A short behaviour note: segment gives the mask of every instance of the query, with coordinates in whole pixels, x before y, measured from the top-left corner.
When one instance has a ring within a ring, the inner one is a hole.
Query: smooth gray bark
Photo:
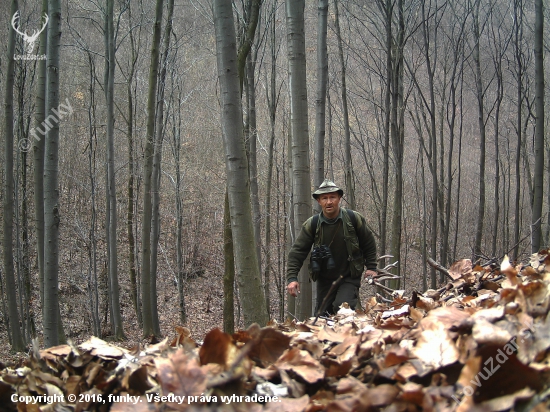
[[[317,71],[316,108],[315,127],[314,148],[314,169],[313,184],[316,189],[323,182],[325,175],[325,170],[324,166],[325,160],[326,111],[326,107],[328,79],[328,49],[327,45],[328,15],[329,4],[328,0],[319,0],[318,5],[317,36]],[[312,308],[317,307],[317,284],[312,282]],[[314,211],[320,214],[321,208],[317,202],[313,202]]]
[[[60,343],[59,329],[61,321],[59,314],[58,279],[59,267],[59,232],[60,216],[58,172],[59,158],[59,122],[52,121],[52,126],[46,135],[44,169],[44,268],[44,304],[43,311],[44,345],[48,347],[54,346]],[[47,49],[47,90],[46,113],[52,113],[52,109],[57,109],[60,103],[59,92],[60,60],[59,55],[61,35],[61,5],[59,0],[49,0],[49,15]]]
[[[114,0],[106,0],[106,37],[105,41],[106,45],[106,65],[105,80],[106,78],[105,90],[107,113],[107,164],[108,186],[107,190],[108,204],[108,224],[107,228],[108,232],[107,245],[109,250],[108,271],[108,276],[110,288],[110,302],[112,319],[111,320],[112,332],[115,339],[120,340],[124,338],[119,296],[118,269],[117,236],[117,209],[116,188],[114,156],[115,158],[114,139],[115,130],[114,107],[115,57],[115,50],[114,37],[115,37],[113,20],[114,18]]]
[[[174,0],[168,0],[168,10],[167,23],[165,28],[163,46],[163,53],[160,65],[161,68],[159,77],[158,90],[156,124],[152,179],[152,206],[151,239],[151,307],[153,311],[153,319],[158,319],[157,291],[156,284],[158,261],[158,246],[160,235],[160,192],[161,184],[162,152],[164,136],[164,104],[166,76],[168,56],[170,45],[170,39],[172,32],[172,23],[174,8]],[[159,322],[154,322],[155,335],[160,336],[161,332]]]
[[[351,146],[350,129],[348,107],[347,89],[346,82],[346,63],[344,57],[342,37],[340,26],[340,22],[338,0],[334,0],[335,12],[335,26],[338,43],[338,52],[340,64],[341,85],[342,112],[344,127],[344,145],[345,161],[344,168],[345,174],[346,196],[348,204],[351,209],[356,209],[355,190],[353,170],[351,151]]]
[[[294,231],[297,236],[304,221],[310,217],[312,212],[309,144],[308,111],[306,76],[306,65],[304,19],[305,0],[286,0],[287,44],[289,67],[290,95],[292,154],[292,183],[294,218]],[[303,265],[298,277],[301,290],[296,306],[296,317],[302,320],[312,316],[312,290],[307,265]]]
[[[327,31],[329,2],[328,0],[318,0],[317,27],[317,79],[316,98],[315,103],[316,107],[314,148],[314,170],[313,183],[316,188],[323,182],[325,174],[324,165],[325,160],[326,108],[326,104],[328,77]],[[315,211],[320,212],[320,205],[314,205]]]
[[[45,135],[39,136],[36,131],[43,129],[43,123],[45,119],[46,85],[46,60],[40,60],[37,64],[37,77],[35,119],[35,133],[39,138],[33,137],[33,153],[34,171],[33,175],[34,183],[35,232],[36,230],[37,254],[40,294],[41,302],[43,307],[44,257],[44,189],[43,185],[44,163],[44,153]],[[47,47],[47,29],[40,34],[39,41],[39,55],[46,55]],[[48,12],[48,0],[42,0],[42,16]]]
[[[251,205],[249,174],[244,142],[241,101],[237,61],[236,39],[231,0],[214,0],[214,21],[216,36],[216,50],[222,114],[222,131],[226,160],[227,184],[236,272],[240,298],[242,304],[245,327],[255,322],[264,326],[268,321],[261,285],[261,276],[254,241],[254,234]]]
[[[543,0],[535,0],[535,21],[534,40],[535,70],[535,107],[536,115],[535,138],[535,160],[533,185],[534,187],[533,204],[531,224],[532,245],[531,250],[532,253],[537,253],[541,247],[542,235],[542,218],[544,171],[544,150],[545,138],[544,134],[545,130],[544,122],[545,116],[544,110],[545,106],[544,99],[545,94],[544,65],[544,44],[543,31],[544,25]]]
[[[475,68],[475,74],[476,94],[478,105],[479,141],[480,141],[479,156],[479,174],[478,178],[479,184],[479,202],[474,245],[474,260],[481,255],[481,251],[484,227],[486,201],[485,178],[486,140],[486,133],[484,107],[484,88],[482,80],[480,56],[480,49],[479,45],[481,36],[479,21],[479,16],[480,0],[476,0],[474,7],[473,19],[474,19],[473,29],[474,39],[473,56]]]
[[[14,158],[13,154],[14,146],[14,110],[13,106],[14,84],[15,62],[13,57],[15,50],[15,32],[10,27],[8,42],[8,58],[6,84],[4,105],[5,125],[4,156],[4,173],[3,225],[3,259],[9,315],[9,326],[11,334],[11,346],[13,351],[23,351],[25,346],[19,322],[19,317],[13,255],[13,227],[14,205]],[[14,16],[18,9],[18,0],[12,0],[11,12]]]
[[[149,84],[147,108],[146,140],[144,154],[143,212],[142,229],[142,277],[141,281],[143,332],[144,336],[154,335],[159,323],[158,317],[155,317],[156,310],[152,306],[152,302],[156,300],[156,296],[152,296],[153,292],[151,266],[151,226],[152,214],[153,166],[155,135],[157,88],[158,78],[162,17],[163,13],[163,0],[157,0],[156,7],[149,75]]]

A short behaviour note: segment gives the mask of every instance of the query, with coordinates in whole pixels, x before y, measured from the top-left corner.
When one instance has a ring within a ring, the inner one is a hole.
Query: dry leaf
[[[316,360],[306,351],[295,349],[290,349],[281,356],[274,365],[280,370],[292,371],[302,378],[306,383],[314,383],[324,378],[324,369],[320,363]]]

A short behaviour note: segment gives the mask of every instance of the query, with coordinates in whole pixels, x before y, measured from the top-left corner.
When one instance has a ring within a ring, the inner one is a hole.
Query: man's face
[[[332,219],[337,217],[339,213],[341,195],[337,192],[333,192],[331,193],[322,194],[317,197],[317,200],[322,209],[324,216],[329,219]]]

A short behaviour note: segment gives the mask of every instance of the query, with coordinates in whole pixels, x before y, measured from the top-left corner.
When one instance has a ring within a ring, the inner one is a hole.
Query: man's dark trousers
[[[332,291],[332,295],[328,299],[323,309],[323,313],[336,314],[343,302],[347,302],[350,306],[350,308],[355,309],[358,299],[358,293],[360,285],[360,278],[353,279],[348,275],[342,279],[336,289]],[[323,302],[331,287],[335,279],[328,279],[320,277],[317,281],[317,306],[314,313],[316,313]]]

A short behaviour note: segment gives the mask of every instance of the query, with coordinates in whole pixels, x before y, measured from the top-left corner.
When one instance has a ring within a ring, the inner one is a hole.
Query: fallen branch
[[[442,273],[446,275],[447,277],[453,281],[455,280],[450,274],[448,270],[432,259],[431,258],[427,258],[427,263],[432,267]]]
[[[337,287],[344,278],[343,275],[340,275],[339,278],[334,281],[331,286],[327,294],[323,300],[316,314],[316,317],[313,323],[314,326],[324,309],[329,298],[333,293]]]

